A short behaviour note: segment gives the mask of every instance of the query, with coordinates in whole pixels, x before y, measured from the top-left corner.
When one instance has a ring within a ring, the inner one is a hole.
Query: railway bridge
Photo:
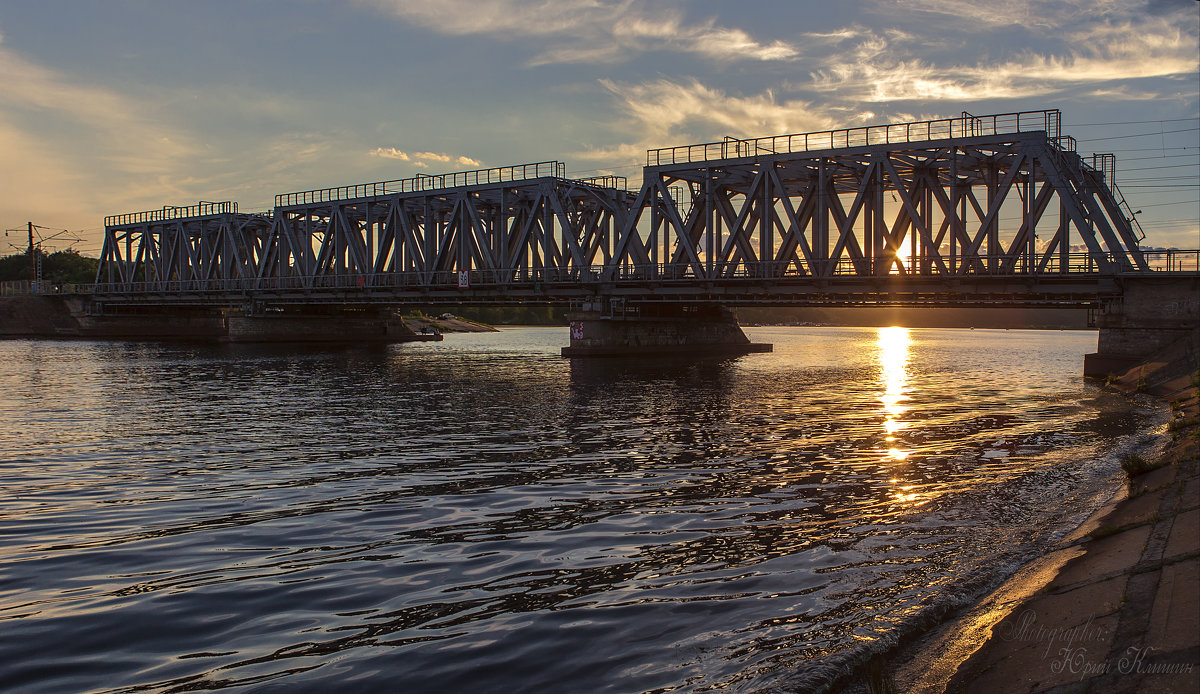
[[[1073,138],[1062,133],[1060,111],[1044,110],[892,124],[650,149],[639,188],[630,190],[624,177],[568,178],[563,163],[552,161],[281,194],[268,213],[241,213],[232,201],[109,216],[91,311],[97,317],[163,311],[219,311],[245,320],[324,321],[402,306],[541,304],[569,305],[577,311],[571,346],[577,354],[627,349],[748,348],[725,307],[745,305],[1068,306],[1093,309],[1112,335],[1132,317],[1122,307],[1131,285],[1184,302],[1199,273],[1197,251],[1148,253],[1138,246],[1144,235],[1117,184],[1113,154],[1080,155]],[[1180,332],[1162,321],[1158,343]]]

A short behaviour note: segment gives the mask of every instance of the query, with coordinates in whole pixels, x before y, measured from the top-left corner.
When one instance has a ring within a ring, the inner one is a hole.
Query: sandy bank
[[[415,332],[420,333],[435,330],[445,333],[496,332],[497,329],[489,325],[468,320],[460,317],[448,318],[434,318],[430,317],[420,318],[405,316],[403,320],[407,326]]]

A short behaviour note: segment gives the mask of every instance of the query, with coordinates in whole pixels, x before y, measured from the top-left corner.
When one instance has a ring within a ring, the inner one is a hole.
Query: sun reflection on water
[[[907,367],[911,342],[908,329],[901,327],[879,328],[877,343],[881,378],[884,388],[880,399],[884,416],[885,441],[890,444],[885,460],[900,461],[905,460],[911,452],[896,445],[897,438],[896,433],[907,427],[902,417],[909,408],[903,404],[908,398],[906,393],[908,377]]]

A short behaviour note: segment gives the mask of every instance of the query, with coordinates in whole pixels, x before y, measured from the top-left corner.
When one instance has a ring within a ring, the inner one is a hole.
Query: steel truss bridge
[[[1115,184],[1115,159],[1111,153],[1081,157],[1072,138],[1060,133],[1060,111],[1048,110],[904,123],[649,150],[640,189],[629,191],[622,177],[567,179],[562,162],[545,162],[278,195],[272,213],[240,214],[235,202],[209,203],[108,217],[94,300],[99,305],[379,304],[384,305],[562,303],[595,301],[914,305],[1089,305],[1118,294],[1121,277],[1193,268],[1197,254],[1165,257],[1140,251],[1141,231]]]

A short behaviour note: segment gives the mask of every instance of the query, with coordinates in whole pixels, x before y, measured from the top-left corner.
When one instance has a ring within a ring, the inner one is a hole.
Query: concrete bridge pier
[[[570,346],[562,348],[562,355],[568,357],[597,357],[606,356],[738,354],[772,351],[772,344],[752,343],[742,330],[733,313],[728,308],[713,304],[642,304],[626,306],[619,301],[585,304],[584,310],[569,315],[571,334]]]
[[[117,312],[104,312],[103,307],[94,306],[89,309],[81,304],[62,309],[63,317],[78,325],[70,334],[86,337],[108,339],[197,341],[206,342],[398,342],[442,340],[438,333],[416,333],[405,324],[401,316],[389,309],[333,306],[243,307],[145,307]]]
[[[1122,297],[1104,303],[1096,319],[1096,326],[1099,330],[1097,352],[1085,355],[1084,376],[1100,378],[1121,373],[1176,343],[1191,341],[1190,353],[1200,350],[1200,278],[1194,277],[1121,277]]]
[[[235,311],[228,313],[225,319],[226,332],[221,341],[232,342],[398,342],[441,339],[440,335],[420,335],[412,331],[395,312],[385,309],[351,309],[339,307],[306,307],[302,308],[256,308],[251,311]]]

